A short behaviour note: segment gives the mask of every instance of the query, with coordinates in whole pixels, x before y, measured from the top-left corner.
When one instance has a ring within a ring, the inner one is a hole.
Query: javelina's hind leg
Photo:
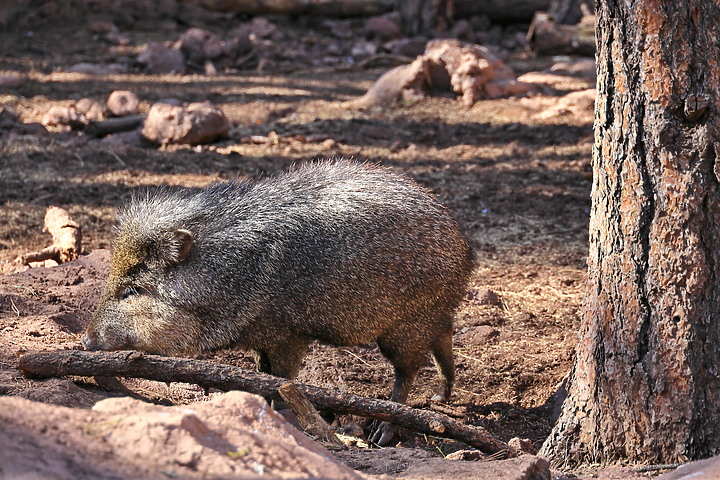
[[[452,328],[450,330],[439,335],[432,345],[433,358],[441,379],[441,385],[439,390],[431,399],[435,401],[444,402],[450,398],[455,378],[455,368],[452,350]]]
[[[413,339],[411,332],[405,332],[397,329],[389,336],[379,338],[377,342],[382,353],[393,365],[395,372],[395,380],[391,396],[392,401],[400,403],[406,403],[413,382],[426,358],[428,348],[423,346],[419,339]],[[389,443],[396,430],[395,426],[387,422],[382,422],[377,429],[371,436],[370,441],[382,446]]]

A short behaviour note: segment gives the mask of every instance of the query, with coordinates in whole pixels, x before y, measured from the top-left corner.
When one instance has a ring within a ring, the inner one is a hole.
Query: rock
[[[384,48],[393,54],[411,57],[415,57],[423,54],[428,39],[421,37],[412,37],[410,38],[403,38],[391,41],[384,44]]]
[[[140,101],[138,97],[133,92],[122,90],[115,90],[109,96],[107,102],[107,109],[114,115],[120,117],[138,114]]]
[[[27,81],[26,76],[18,73],[10,73],[8,74],[0,75],[0,90],[9,90],[14,89],[20,87],[23,83]]]
[[[679,480],[683,479],[704,480],[708,480],[720,478],[720,456],[716,456],[710,458],[688,463],[679,467],[671,472],[665,473],[655,478],[655,480]]]
[[[0,462],[3,478],[51,478],[59,480],[103,478],[155,479],[160,478],[224,478],[228,479],[271,478],[330,478],[342,480],[361,480],[361,476],[335,459],[323,448],[287,423],[260,397],[236,391],[215,395],[211,400],[174,407],[163,407],[124,397],[104,400],[96,403],[92,410],[76,409],[39,403],[16,397],[0,397]]]
[[[501,306],[501,301],[498,295],[493,291],[489,289],[483,288],[474,288],[469,290],[465,298],[475,305]]]
[[[480,326],[471,327],[466,330],[463,333],[466,339],[466,343],[473,345],[484,345],[493,339],[500,336],[500,331],[492,326],[486,325],[478,325]]]
[[[378,39],[382,41],[387,41],[400,38],[402,34],[399,23],[387,16],[378,16],[376,17],[372,17],[367,20],[364,28],[366,33],[369,37]]]
[[[74,106],[78,114],[84,117],[85,121],[99,121],[105,119],[105,107],[100,102],[87,98],[83,98],[75,102]]]
[[[444,68],[450,78],[450,84],[454,92],[461,96],[463,103],[470,106],[482,98],[498,98],[527,93],[537,87],[532,84],[516,81],[515,72],[488,49],[479,45],[464,44],[457,40],[446,39],[442,40],[434,40],[428,43],[424,56],[432,63],[433,69]]]
[[[145,66],[147,73],[154,74],[184,74],[186,70],[185,63],[185,56],[180,50],[164,44],[151,44],[147,49],[138,56],[137,62]]]
[[[249,26],[250,30],[250,34],[257,39],[265,39],[269,38],[275,34],[277,30],[277,28],[274,24],[263,17],[255,17],[252,21]]]
[[[515,437],[508,441],[508,457],[516,457],[525,454],[535,455],[538,453],[531,440],[527,439],[520,439],[519,437]]]
[[[224,52],[226,56],[234,57],[246,54],[252,50],[253,45],[250,39],[251,30],[249,24],[243,24],[230,30],[227,35],[227,39],[225,43]]]
[[[476,479],[491,480],[551,480],[551,474],[548,461],[544,458],[530,455],[523,455],[519,457],[504,460],[481,462],[457,460],[451,461],[444,459],[435,459],[423,461],[411,467],[395,478],[407,480],[472,480]]]
[[[74,106],[53,105],[44,116],[42,120],[42,125],[53,127],[58,127],[63,130],[69,130],[73,127],[78,127],[83,124],[80,116]]]
[[[445,456],[445,459],[449,460],[464,461],[476,461],[485,459],[489,456],[478,450],[459,450]]]
[[[171,105],[164,103],[156,103],[151,107],[144,124],[142,135],[152,142],[160,144],[198,144],[209,143],[229,132],[230,124],[227,118],[219,107],[206,103],[193,103],[184,107]]]
[[[224,47],[224,43],[219,36],[205,29],[193,27],[182,34],[173,47],[179,49],[184,54],[186,59],[196,65],[200,66],[204,65],[206,61],[215,59],[223,54]]]
[[[402,99],[412,99],[405,96],[408,92],[415,98],[420,97],[427,93],[451,90],[469,107],[479,100],[485,98],[498,98],[516,95],[524,95],[540,87],[534,84],[518,81],[515,77],[514,71],[488,49],[479,45],[466,44],[454,39],[428,41],[424,54],[416,58],[411,64],[398,67],[387,72],[379,78],[363,97],[346,103],[347,107],[390,106]]]

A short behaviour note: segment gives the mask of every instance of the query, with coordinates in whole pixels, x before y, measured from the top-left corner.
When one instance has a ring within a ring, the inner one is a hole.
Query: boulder
[[[178,106],[165,103],[156,103],[150,108],[141,134],[150,141],[159,144],[200,144],[209,143],[224,135],[229,131],[230,123],[220,108],[209,103],[192,103],[186,106]]]
[[[341,480],[361,480],[360,475],[335,459],[323,448],[288,423],[260,397],[241,392],[214,394],[212,399],[187,405],[170,407],[160,406],[125,397],[101,400],[90,411],[40,403],[16,397],[0,397],[0,462],[3,478],[51,478],[59,480],[79,480],[99,478],[119,479],[198,478],[250,479],[261,478],[331,478]]]

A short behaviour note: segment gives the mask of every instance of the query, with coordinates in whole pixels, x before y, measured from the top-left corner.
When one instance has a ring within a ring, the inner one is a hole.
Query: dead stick
[[[116,376],[148,379],[165,382],[180,382],[197,384],[206,388],[217,388],[223,390],[241,390],[279,400],[277,390],[288,380],[260,373],[246,371],[237,367],[198,360],[150,355],[132,351],[108,352],[59,351],[26,354],[19,359],[20,370],[25,376],[39,378],[76,375],[81,376]],[[318,410],[329,410],[344,414],[352,414],[385,421],[426,434],[457,440],[488,453],[506,452],[507,445],[482,428],[463,424],[443,415],[413,408],[393,402],[366,398],[340,392],[333,392],[314,386],[298,384],[299,389]]]
[[[81,251],[82,239],[82,232],[79,224],[72,219],[66,210],[55,206],[50,206],[46,211],[44,222],[44,231],[48,231],[52,236],[54,244],[39,251],[31,252],[16,258],[14,262],[18,265],[26,265],[32,262],[39,262],[52,259],[59,263],[63,263],[77,259]]]
[[[85,128],[86,133],[97,137],[101,137],[109,134],[123,132],[137,129],[142,125],[145,119],[146,115],[134,115],[130,116],[114,118],[101,121],[91,121]]]
[[[312,404],[292,382],[282,384],[278,389],[278,393],[295,415],[303,430],[309,434],[322,440],[339,446],[343,445],[333,430],[321,416]]]

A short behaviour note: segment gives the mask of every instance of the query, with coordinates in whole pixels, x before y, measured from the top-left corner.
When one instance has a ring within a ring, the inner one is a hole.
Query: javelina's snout
[[[455,376],[452,349],[453,315],[462,298],[473,267],[473,255],[455,220],[445,207],[414,181],[384,168],[344,161],[335,161],[304,165],[287,173],[252,184],[233,182],[213,185],[203,191],[164,191],[135,200],[122,213],[114,242],[110,277],[101,304],[82,341],[90,349],[131,348],[170,355],[201,352],[233,345],[253,350],[260,371],[292,379],[297,374],[309,344],[315,340],[335,345],[358,345],[376,341],[395,369],[394,401],[405,402],[415,377],[432,352],[442,381],[437,398],[448,399]]]
[[[100,350],[100,346],[94,341],[90,335],[87,332],[82,335],[81,339],[81,343],[86,350],[95,351]]]

